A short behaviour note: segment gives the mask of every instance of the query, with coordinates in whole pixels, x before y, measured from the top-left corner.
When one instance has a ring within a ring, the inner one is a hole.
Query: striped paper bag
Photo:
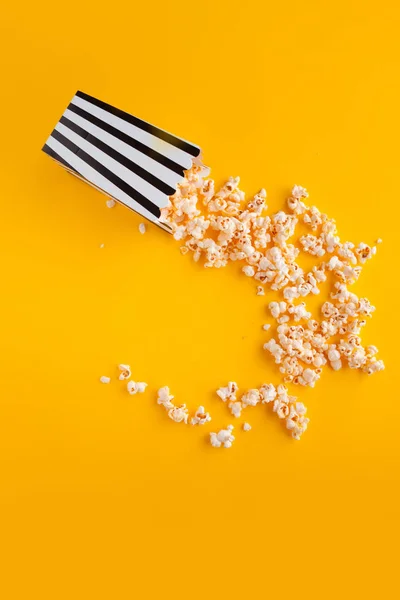
[[[167,205],[169,196],[175,193],[177,184],[183,180],[185,170],[190,169],[194,159],[198,157],[201,151],[199,147],[134,116],[86,94],[78,91],[60,119],[44,146],[43,151],[72,173],[103,192],[108,196],[132,209],[150,221],[170,232],[169,226],[160,222],[160,209]]]

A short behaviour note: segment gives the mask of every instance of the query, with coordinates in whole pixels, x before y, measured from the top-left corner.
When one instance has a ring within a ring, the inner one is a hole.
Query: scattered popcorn
[[[144,223],[140,223],[138,228],[140,233],[143,234],[146,232],[146,225]]]
[[[252,428],[250,424],[246,422],[244,422],[242,427],[244,432],[250,431]]]
[[[277,322],[276,335],[262,346],[278,364],[283,383],[314,387],[326,364],[336,371],[346,366],[370,374],[384,370],[384,363],[376,357],[377,349],[373,346],[363,347],[360,336],[362,329],[376,308],[365,298],[360,298],[348,288],[359,279],[364,264],[374,256],[377,248],[363,242],[356,244],[339,238],[335,220],[322,213],[316,206],[307,206],[308,191],[301,186],[295,184],[287,201],[287,209],[266,215],[266,191],[262,188],[251,200],[239,189],[240,179],[231,177],[219,190],[209,177],[210,171],[196,160],[165,208],[161,209],[161,219],[171,227],[174,238],[181,241],[181,254],[192,253],[194,261],[201,261],[205,268],[223,268],[231,262],[239,262],[243,273],[257,282],[257,295],[264,296],[267,289],[281,294],[268,307],[271,315]],[[259,403],[270,404],[279,418],[285,421],[294,438],[299,439],[308,426],[304,406],[289,394],[285,385],[264,384],[258,389],[251,389],[236,400],[237,384],[232,382],[217,391],[217,395],[227,404],[232,416],[239,417],[245,408]],[[324,282],[331,287],[329,300],[322,303],[320,319],[314,318],[307,308],[305,299],[309,296],[317,296]],[[309,271],[305,271],[296,261],[301,250],[319,259]],[[171,411],[176,408],[167,388],[157,401]],[[299,222],[309,230],[299,238],[299,249],[291,241]],[[211,434],[211,443],[222,445],[215,434]],[[267,323],[263,328],[267,332],[270,328]]]
[[[137,393],[143,393],[145,390],[148,384],[144,382],[139,382],[129,381],[127,385],[127,389],[129,393],[129,394],[134,395]]]
[[[217,433],[213,433],[215,432],[210,433],[210,442],[213,447],[219,447],[223,446],[225,448],[230,448],[235,439],[235,437],[231,434],[234,428],[232,425],[228,425],[226,429],[222,429]]]
[[[119,372],[120,370],[119,380],[126,380],[130,378],[131,376],[131,369],[129,365],[121,364],[118,366]]]
[[[106,201],[106,205],[108,208],[112,208],[116,205],[116,201],[113,199],[111,198]]]
[[[109,384],[111,380],[111,378],[106,376],[101,376],[100,378],[100,382],[104,384]]]
[[[209,413],[205,411],[204,407],[203,406],[199,406],[196,412],[194,417],[192,417],[191,422],[192,425],[203,425],[207,422],[211,421],[211,417]]]

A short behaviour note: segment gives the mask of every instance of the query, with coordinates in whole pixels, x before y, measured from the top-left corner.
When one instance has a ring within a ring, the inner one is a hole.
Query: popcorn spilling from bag
[[[232,262],[239,262],[244,275],[255,280],[255,293],[262,297],[268,288],[276,293],[276,300],[268,303],[268,310],[276,323],[275,334],[262,346],[279,367],[282,383],[261,385],[238,396],[239,388],[234,380],[216,392],[235,418],[240,418],[244,410],[260,405],[269,405],[294,439],[299,440],[308,427],[307,409],[294,395],[290,395],[286,384],[315,387],[325,367],[338,371],[346,366],[370,375],[384,369],[384,362],[377,358],[378,350],[374,345],[363,346],[361,332],[376,309],[367,298],[358,296],[348,288],[359,279],[364,264],[376,254],[377,247],[362,242],[357,245],[339,238],[335,220],[305,203],[309,192],[296,184],[287,200],[287,209],[267,216],[266,191],[262,188],[251,200],[246,200],[244,192],[239,189],[240,177],[232,177],[217,191],[209,170],[196,160],[165,207],[161,211],[161,220],[171,227],[175,240],[180,241],[182,254],[192,253],[195,262],[202,261],[205,268],[221,268]],[[175,404],[169,389],[166,385],[158,390],[157,403],[164,407],[169,418],[177,423],[204,425],[212,419],[203,406],[199,406],[190,420],[187,404]],[[322,283],[331,287],[328,300],[321,304],[319,317],[314,318],[306,303],[307,296],[319,296]],[[230,448],[234,440],[232,424],[210,435],[211,446]],[[130,394],[144,393],[147,383],[131,381],[130,365],[119,364],[119,380],[128,381],[127,389]],[[296,261],[301,251],[316,258],[316,264],[307,272]],[[300,236],[298,248],[291,240],[299,223],[309,229],[309,233]],[[243,431],[249,431],[251,427],[246,421],[242,426]],[[266,333],[272,327],[269,323],[261,326]],[[147,230],[142,222],[138,228],[142,234]],[[109,383],[109,378],[102,376],[99,381]]]
[[[232,177],[217,191],[213,180],[209,178],[210,170],[199,162],[195,162],[161,213],[161,219],[172,228],[174,238],[182,243],[180,251],[184,254],[191,252],[196,263],[202,258],[205,268],[221,268],[232,262],[243,263],[242,271],[247,277],[255,279],[257,296],[263,296],[267,287],[282,297],[269,304],[269,311],[277,323],[276,335],[263,345],[278,366],[284,383],[314,387],[321,376],[324,367],[331,367],[335,372],[346,366],[370,374],[383,370],[385,364],[376,357],[378,349],[374,346],[363,347],[360,333],[375,310],[367,298],[360,298],[348,289],[359,278],[363,265],[376,254],[376,247],[362,242],[357,245],[339,238],[335,220],[306,203],[309,194],[305,188],[295,184],[287,201],[287,210],[267,216],[266,191],[262,188],[249,202],[239,188],[240,178]],[[236,382],[229,382],[227,386],[219,389],[216,394],[225,402],[234,417],[240,417],[244,408],[273,401],[273,410],[285,423],[295,439],[300,439],[308,424],[305,407],[293,396],[288,396],[286,385],[265,384],[258,389],[250,389],[238,400],[236,396],[238,389]],[[320,294],[320,285],[333,280],[330,299],[321,306],[320,318],[314,319],[304,300],[307,296]],[[301,251],[319,259],[310,271],[303,270],[296,260]],[[299,238],[300,249],[290,242],[300,222],[311,231]],[[211,444],[215,445],[219,434],[212,434]],[[263,325],[266,332],[270,325]]]

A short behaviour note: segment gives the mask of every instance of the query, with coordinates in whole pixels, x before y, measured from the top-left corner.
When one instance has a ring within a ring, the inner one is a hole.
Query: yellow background
[[[0,34],[1,76],[1,227],[0,440],[1,598],[10,599],[193,597],[354,598],[396,597],[399,524],[399,430],[397,320],[398,270],[399,10],[393,1],[214,2],[70,2],[9,3],[2,7]],[[254,283],[239,275],[237,266],[213,272],[194,264],[165,233],[150,225],[145,236],[138,234],[139,217],[121,206],[107,210],[104,196],[67,174],[39,150],[77,88],[87,92],[199,144],[218,181],[238,173],[249,195],[266,186],[271,210],[280,209],[292,184],[306,185],[316,206],[337,218],[342,239],[371,242],[383,238],[377,257],[366,266],[355,290],[378,306],[365,331],[365,341],[378,345],[387,370],[370,378],[351,371],[326,371],[315,389],[298,391],[309,408],[310,428],[300,443],[293,442],[266,408],[248,409],[251,433],[236,428],[237,438],[231,451],[210,448],[205,433],[233,420],[212,391],[233,377],[244,388],[277,379],[277,370],[260,346],[268,337],[260,328],[267,320],[266,299],[254,296]],[[212,427],[192,428],[170,422],[155,401],[155,389],[166,384],[191,410],[204,403],[213,415]],[[150,383],[145,396],[129,397],[115,377],[118,362],[131,363],[135,377]],[[115,379],[108,387],[97,382],[103,373]]]

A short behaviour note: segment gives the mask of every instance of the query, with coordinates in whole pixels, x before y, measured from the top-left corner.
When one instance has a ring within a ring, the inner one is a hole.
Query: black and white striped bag
[[[78,90],[44,146],[43,151],[71,172],[117,201],[132,209],[152,222],[169,231],[169,227],[160,222],[160,209],[166,206],[169,198],[176,190],[176,186],[183,178],[185,170],[191,168],[194,159],[198,157],[201,151],[199,147],[134,116],[86,94]]]

